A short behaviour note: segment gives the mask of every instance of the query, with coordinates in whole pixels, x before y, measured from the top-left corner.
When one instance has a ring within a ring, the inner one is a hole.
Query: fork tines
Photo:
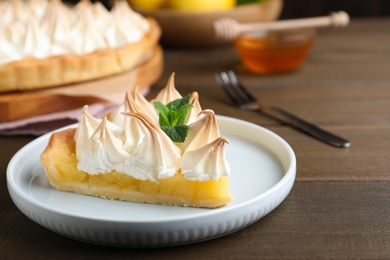
[[[227,72],[222,72],[216,75],[216,81],[235,105],[236,105],[241,109],[253,111],[260,111],[265,114],[272,117],[281,122],[296,128],[309,135],[336,147],[349,147],[350,143],[348,140],[333,134],[284,110],[280,108],[259,102],[239,81],[232,70]]]
[[[230,71],[226,72],[222,72],[218,73],[215,77],[218,84],[229,98],[235,105],[241,106],[249,103],[256,102],[257,100],[241,83],[236,76],[234,72],[230,70]]]

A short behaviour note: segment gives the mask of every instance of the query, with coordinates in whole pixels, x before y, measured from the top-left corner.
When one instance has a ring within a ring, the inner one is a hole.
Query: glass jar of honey
[[[268,74],[286,72],[294,70],[300,67],[305,60],[314,42],[316,34],[316,30],[312,28],[307,29],[303,29],[283,31],[276,31],[247,34],[245,34],[237,38],[234,42],[235,46],[244,66],[251,72],[259,74]]]

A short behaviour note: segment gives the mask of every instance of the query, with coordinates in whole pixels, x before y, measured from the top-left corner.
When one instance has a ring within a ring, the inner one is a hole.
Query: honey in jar
[[[310,28],[310,29],[291,30],[285,31],[264,32],[255,34],[246,34],[239,37],[235,40],[234,44],[245,67],[251,72],[259,74],[268,74],[285,72],[294,70],[300,67],[305,60],[314,42],[316,31]]]

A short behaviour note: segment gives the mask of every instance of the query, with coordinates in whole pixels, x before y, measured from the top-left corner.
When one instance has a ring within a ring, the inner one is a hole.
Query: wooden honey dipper
[[[226,41],[233,40],[243,33],[255,32],[260,31],[270,31],[285,30],[301,28],[316,27],[324,27],[328,26],[337,27],[343,27],[348,25],[350,19],[348,14],[342,10],[338,12],[333,12],[328,16],[308,18],[287,20],[271,22],[251,23],[240,23],[234,19],[230,18],[222,18],[214,22],[214,30],[218,39],[222,39]]]

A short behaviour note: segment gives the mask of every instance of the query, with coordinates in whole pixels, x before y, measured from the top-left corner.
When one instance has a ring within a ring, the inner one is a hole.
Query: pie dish
[[[132,69],[146,61],[151,57],[159,39],[161,30],[157,22],[151,18],[145,18],[132,10],[125,1],[117,1],[113,9],[109,12],[98,2],[81,1],[75,6],[71,8],[64,5],[60,0],[42,1],[30,0],[25,3],[18,0],[0,3],[0,10],[3,14],[0,19],[0,33],[1,37],[0,52],[0,92],[22,91],[40,89],[96,79],[121,73]]]

